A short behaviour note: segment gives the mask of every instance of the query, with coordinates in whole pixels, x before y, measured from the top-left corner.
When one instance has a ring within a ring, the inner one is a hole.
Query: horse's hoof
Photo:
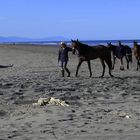
[[[109,76],[112,78],[115,76],[111,75]]]
[[[124,68],[120,68],[121,71],[124,71]]]
[[[120,66],[120,70],[124,71],[122,70],[124,70],[124,66]]]

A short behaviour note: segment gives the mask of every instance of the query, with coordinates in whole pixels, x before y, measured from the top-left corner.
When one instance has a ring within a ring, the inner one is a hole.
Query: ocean
[[[111,42],[113,44],[117,45],[118,43],[118,41],[120,41],[123,43],[121,44],[127,45],[131,47],[133,47],[133,42],[134,40],[78,40],[81,42],[92,46],[101,44],[102,45],[107,45],[107,43]],[[61,44],[59,43],[63,40],[59,41],[43,41],[29,42],[16,42],[12,43],[14,42],[10,43],[10,42],[7,44],[24,44],[37,45],[41,45],[45,46],[46,44],[46,46],[50,45],[53,46],[57,46]],[[67,45],[71,45],[71,41],[64,41]],[[140,40],[136,40],[139,44],[140,42]]]
[[[96,45],[100,44],[103,45],[108,45],[106,44],[110,42],[117,45],[118,43],[118,41],[119,41],[123,42],[121,43],[127,45],[131,47],[133,47],[133,41],[135,40],[79,40],[81,42],[92,46],[93,44],[93,46]],[[61,41],[44,41],[40,42],[30,42],[30,44],[43,45],[52,45],[56,46],[60,44]],[[72,44],[71,43],[71,41],[63,41],[68,45]],[[139,44],[140,42],[140,40],[136,40]]]

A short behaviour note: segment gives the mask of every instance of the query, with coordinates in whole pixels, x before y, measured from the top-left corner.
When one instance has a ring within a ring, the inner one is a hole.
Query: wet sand
[[[125,66],[125,70],[120,72],[118,60],[116,63],[115,68],[111,73],[116,77],[110,78],[108,74],[108,69],[106,66],[106,72],[104,78],[99,78],[102,72],[102,68],[99,59],[91,61],[93,75],[90,79],[87,63],[83,63],[79,71],[79,77],[75,78],[75,73],[78,61],[77,56],[71,54],[69,55],[70,59],[68,66],[71,72],[71,77],[61,77],[60,69],[57,61],[58,47],[23,45],[0,45],[0,65],[14,64],[14,66],[9,68],[0,69],[0,140],[5,140],[9,139],[13,140],[56,140],[54,139],[63,140],[86,140],[84,139],[93,140],[140,140],[140,71],[136,71],[136,61],[134,58],[129,70],[126,70],[126,63],[124,59]],[[41,97],[47,98],[50,97],[54,97],[66,101],[69,105],[69,107],[51,105],[41,106],[33,106],[32,103],[36,102]]]

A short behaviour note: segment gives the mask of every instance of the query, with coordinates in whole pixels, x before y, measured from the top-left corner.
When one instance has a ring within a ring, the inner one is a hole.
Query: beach
[[[106,65],[106,70],[104,78],[100,78],[102,71],[102,67],[99,60],[100,59],[92,60],[91,65],[93,75],[90,79],[87,63],[85,62],[82,64],[79,70],[79,76],[75,77],[76,68],[78,63],[78,57],[69,52],[69,60],[68,67],[71,72],[71,77],[61,77],[60,68],[58,64],[58,51],[59,47],[57,46],[25,45],[27,44],[20,45],[16,44],[0,44],[0,65],[14,64],[14,66],[12,67],[0,69],[0,140],[9,140],[7,139],[16,140],[56,140],[54,139],[62,140],[94,140],[140,140],[140,71],[136,71],[136,61],[134,57],[129,70],[126,69],[126,62],[124,58],[125,71],[120,71],[118,61],[116,61],[115,69],[111,72],[115,77],[113,78],[109,77],[108,68]],[[40,98],[48,98],[53,97],[65,101],[69,106],[50,105],[40,106],[34,106],[33,104]]]

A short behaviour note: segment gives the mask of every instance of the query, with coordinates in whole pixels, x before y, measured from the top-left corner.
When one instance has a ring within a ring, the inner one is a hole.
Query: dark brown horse
[[[123,57],[125,57],[127,64],[127,69],[129,69],[129,62],[132,62],[132,49],[127,45],[122,45],[120,41],[119,40],[119,45],[117,46],[118,45],[113,45],[110,43],[108,43],[108,46],[111,50],[113,54],[113,64],[112,69],[114,69],[115,63],[116,58],[118,58],[120,62],[120,70],[124,70],[123,59]]]
[[[77,40],[75,41],[76,40],[72,40],[73,55],[77,49],[79,57],[79,62],[77,67],[76,74],[75,76],[77,77],[78,76],[78,72],[79,68],[81,65],[83,61],[87,61],[90,74],[90,78],[92,76],[91,67],[90,60],[97,59],[95,58],[100,58],[102,66],[103,66],[103,71],[101,77],[103,77],[105,72],[105,62],[107,63],[109,70],[109,74],[112,78],[114,76],[111,73],[112,64],[111,59],[111,54],[110,49],[105,46],[101,45],[94,46],[90,46],[82,43]]]
[[[134,49],[133,47],[134,51],[134,54],[136,58],[137,62],[137,70],[140,69],[140,44],[139,46],[135,40],[134,42]]]

